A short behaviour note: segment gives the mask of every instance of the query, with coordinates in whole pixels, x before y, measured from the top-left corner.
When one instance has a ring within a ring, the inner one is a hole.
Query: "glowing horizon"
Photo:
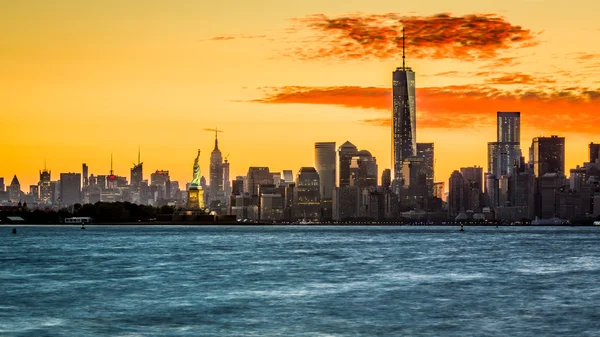
[[[204,129],[219,128],[219,146],[224,156],[230,153],[231,179],[246,174],[249,166],[267,166],[274,172],[314,165],[314,142],[335,141],[337,147],[347,140],[376,156],[380,173],[390,166],[391,73],[402,61],[398,53],[399,30],[405,26],[407,37],[407,65],[416,72],[417,100],[417,143],[435,143],[435,181],[447,181],[453,170],[476,165],[486,168],[487,143],[495,140],[496,111],[521,111],[521,149],[525,155],[533,137],[556,135],[566,137],[566,172],[587,160],[588,143],[600,141],[596,127],[600,122],[600,47],[588,42],[600,37],[600,26],[593,17],[600,4],[585,0],[585,12],[556,0],[543,2],[510,0],[501,5],[458,0],[450,7],[431,0],[408,4],[400,13],[394,1],[386,0],[350,5],[335,0],[324,4],[314,0],[289,6],[264,0],[252,4],[233,0],[212,4],[183,0],[160,4],[139,1],[91,3],[61,0],[50,3],[22,1],[0,5],[0,27],[5,34],[0,41],[0,109],[4,126],[0,149],[0,174],[7,186],[15,173],[25,191],[37,182],[45,160],[56,181],[60,173],[81,172],[81,163],[87,163],[91,175],[109,174],[111,152],[114,156],[114,173],[127,178],[140,146],[146,179],[156,170],[167,170],[183,189],[192,176],[191,166],[198,148],[202,149],[201,172],[208,179],[209,158],[214,142],[214,133]]]

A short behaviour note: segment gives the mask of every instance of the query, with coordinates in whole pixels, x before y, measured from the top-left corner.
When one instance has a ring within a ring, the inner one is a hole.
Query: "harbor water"
[[[19,226],[15,235],[9,226],[0,226],[0,336],[537,336],[600,336],[600,227],[466,227],[463,233],[456,227],[409,227],[233,226],[109,226],[89,225],[85,231],[78,226]]]

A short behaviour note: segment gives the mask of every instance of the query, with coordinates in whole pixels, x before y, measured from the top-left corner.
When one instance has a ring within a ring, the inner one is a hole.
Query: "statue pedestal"
[[[186,209],[191,210],[202,210],[205,208],[204,201],[204,190],[200,188],[195,187],[191,187],[188,191],[188,197],[186,207]]]

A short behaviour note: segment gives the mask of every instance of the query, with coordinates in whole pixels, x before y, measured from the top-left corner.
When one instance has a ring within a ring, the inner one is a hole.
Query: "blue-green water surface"
[[[469,227],[462,233],[455,227],[263,227],[99,226],[89,225],[85,231],[76,226],[19,226],[16,235],[11,234],[12,227],[0,226],[0,336],[537,336],[600,336],[600,227]]]

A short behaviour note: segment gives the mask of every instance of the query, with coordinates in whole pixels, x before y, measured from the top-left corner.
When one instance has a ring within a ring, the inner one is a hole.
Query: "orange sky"
[[[153,170],[166,169],[183,185],[190,180],[196,149],[202,149],[202,173],[207,175],[214,134],[204,130],[216,127],[225,131],[219,135],[222,153],[229,156],[233,178],[246,173],[249,166],[269,166],[273,172],[313,165],[313,142],[321,141],[351,142],[377,157],[380,171],[390,167],[390,73],[401,64],[399,41],[401,27],[407,32],[407,62],[417,74],[417,141],[436,143],[436,181],[446,181],[453,170],[464,166],[485,165],[487,141],[495,141],[495,111],[522,111],[522,150],[526,153],[533,136],[565,135],[568,169],[586,160],[588,142],[600,142],[600,44],[600,25],[595,18],[600,6],[596,1],[578,1],[576,5],[554,0],[461,1],[443,2],[427,0],[398,5],[396,1],[309,1],[298,2],[225,0],[217,2],[178,0],[160,2],[107,0],[100,2],[26,0],[0,3],[0,108],[3,130],[0,140],[0,175],[8,183],[16,172],[24,189],[36,183],[45,159],[56,180],[60,172],[79,172],[85,161],[93,174],[108,174],[112,152],[116,174],[127,176],[141,146],[146,178]]]

